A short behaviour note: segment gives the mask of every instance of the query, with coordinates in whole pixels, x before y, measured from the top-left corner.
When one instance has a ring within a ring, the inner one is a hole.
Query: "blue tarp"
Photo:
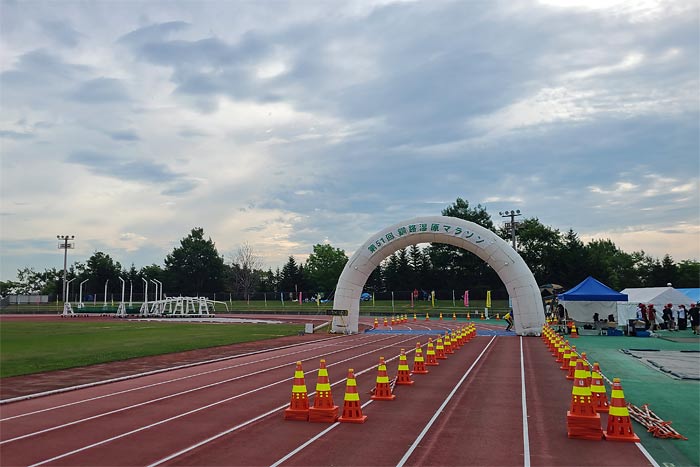
[[[697,303],[700,299],[700,288],[679,288],[677,289],[676,289],[688,297],[694,302]]]
[[[565,293],[559,295],[558,298],[561,301],[617,301],[624,302],[628,301],[628,295],[620,293],[612,289],[590,276],[579,284]]]

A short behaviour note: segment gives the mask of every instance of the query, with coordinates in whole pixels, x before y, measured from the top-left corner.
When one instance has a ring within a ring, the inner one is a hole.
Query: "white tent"
[[[663,322],[661,315],[663,309],[665,305],[670,303],[676,306],[680,304],[688,304],[688,297],[684,294],[672,287],[649,287],[647,288],[630,288],[624,289],[621,293],[628,295],[628,303],[618,303],[617,309],[620,322],[625,322],[636,317],[636,311],[638,303],[649,304],[653,304],[657,311],[656,316],[657,323]]]

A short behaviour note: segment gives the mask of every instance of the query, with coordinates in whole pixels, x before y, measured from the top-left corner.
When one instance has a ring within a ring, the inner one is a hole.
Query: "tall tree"
[[[558,282],[562,264],[561,259],[561,254],[563,247],[559,231],[543,225],[537,218],[530,218],[522,221],[518,229],[519,244],[518,249],[520,255],[529,267],[539,284]]]
[[[677,266],[678,270],[676,282],[672,285],[677,288],[700,288],[700,262],[691,260],[682,260]]]
[[[296,295],[300,289],[301,281],[300,269],[294,257],[290,256],[287,262],[282,268],[279,285],[280,291],[291,297],[296,298]]]
[[[428,287],[434,288],[462,290],[466,288],[473,289],[479,286],[486,287],[500,282],[491,268],[475,255],[463,249],[451,245],[432,243],[427,250],[433,272]],[[453,204],[442,210],[442,215],[458,218],[472,222],[493,231],[494,227],[490,216],[484,207],[479,204],[475,207],[471,207],[468,201],[458,197]]]
[[[180,246],[175,248],[165,259],[165,270],[168,278],[168,282],[176,292],[186,295],[196,295],[201,293],[214,292],[223,290],[224,260],[219,254],[211,238],[205,239],[203,228],[196,227],[192,229],[189,235],[181,240]]]
[[[327,295],[331,293],[335,290],[338,280],[348,259],[343,249],[335,248],[328,244],[318,244],[313,246],[313,252],[309,257],[306,262],[305,272],[308,284],[312,292],[321,292]]]
[[[113,260],[110,255],[100,251],[96,251],[86,262],[86,266],[85,273],[90,280],[91,284],[95,284],[96,292],[103,293],[105,284],[107,283],[107,291],[108,293],[120,290],[120,283],[119,278],[122,268],[120,263]]]
[[[237,293],[241,293],[245,299],[253,293],[258,282],[261,274],[259,270],[262,265],[262,258],[256,254],[252,247],[246,242],[238,248],[232,259],[232,274],[234,282],[234,288]]]

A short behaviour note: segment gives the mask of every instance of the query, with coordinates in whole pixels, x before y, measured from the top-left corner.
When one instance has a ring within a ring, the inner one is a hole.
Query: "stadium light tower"
[[[517,252],[516,239],[516,229],[519,223],[515,221],[515,217],[521,215],[520,210],[509,210],[511,211],[505,210],[507,211],[499,212],[500,217],[506,217],[506,218],[510,217],[510,223],[506,222],[506,229],[510,229],[511,233],[512,243],[513,247]]]
[[[67,249],[74,249],[74,242],[69,242],[69,240],[72,240],[76,237],[73,235],[57,235],[56,238],[63,241],[57,245],[59,249],[64,249],[64,263],[62,283],[62,301],[65,302],[66,300],[66,290],[67,282],[66,284],[67,268]]]

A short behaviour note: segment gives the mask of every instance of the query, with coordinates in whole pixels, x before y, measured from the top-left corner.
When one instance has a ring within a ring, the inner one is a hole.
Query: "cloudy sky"
[[[560,230],[574,229],[583,239],[610,238],[626,252],[642,250],[656,257],[669,253],[675,260],[700,259],[699,10],[694,0],[391,1],[174,1],[20,2],[1,0],[0,9],[1,279],[13,279],[18,267],[63,267],[55,235],[72,233],[77,239],[68,261],[87,259],[95,250],[104,251],[126,266],[159,263],[194,226],[201,226],[227,257],[247,241],[271,268],[283,265],[290,254],[303,261],[316,243],[329,242],[350,254],[382,227],[419,215],[436,215],[459,197],[484,205],[497,222],[499,209],[516,209]]]

